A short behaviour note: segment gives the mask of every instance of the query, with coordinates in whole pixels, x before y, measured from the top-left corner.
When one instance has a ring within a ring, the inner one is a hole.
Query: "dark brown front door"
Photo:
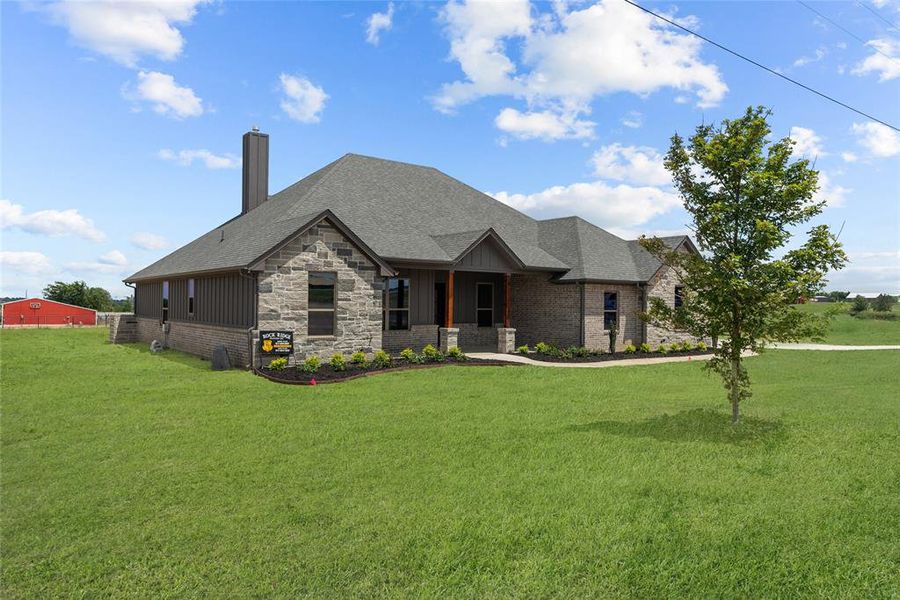
[[[445,326],[446,298],[446,284],[443,282],[436,282],[434,290],[434,324],[441,326]]]

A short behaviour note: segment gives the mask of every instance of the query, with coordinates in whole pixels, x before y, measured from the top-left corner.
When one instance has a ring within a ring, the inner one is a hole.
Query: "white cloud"
[[[879,76],[879,82],[885,82],[900,77],[900,43],[890,39],[875,39],[867,42],[867,46],[872,47],[875,51],[853,68],[852,73],[861,76],[876,72]]]
[[[638,111],[630,111],[626,116],[621,119],[621,123],[625,126],[631,128],[640,128],[643,124],[643,115]]]
[[[533,194],[514,194],[503,192],[492,194],[497,200],[537,218],[551,218],[576,214],[604,228],[631,228],[642,224],[681,205],[679,198],[673,193],[654,187],[635,187],[623,184],[613,186],[601,181],[586,183],[578,183],[562,186],[554,186]]]
[[[659,186],[672,184],[671,174],[665,169],[663,156],[653,148],[648,147],[626,146],[616,143],[602,147],[594,153],[591,159],[596,174],[602,178],[628,182],[633,184]]]
[[[33,275],[51,273],[55,271],[48,257],[42,253],[29,251],[0,251],[0,265],[4,270]]]
[[[799,68],[815,62],[821,61],[827,54],[827,50],[825,47],[821,47],[815,50],[814,56],[803,56],[797,59],[793,62],[793,66]]]
[[[847,252],[852,262],[883,259],[889,259],[900,260],[900,250],[893,250],[889,251],[859,251]]]
[[[23,206],[6,200],[0,200],[0,229],[14,228],[31,233],[56,237],[68,235],[73,235],[90,241],[99,242],[106,240],[106,235],[95,226],[92,220],[86,218],[79,213],[77,209],[57,210],[43,210],[30,213],[26,213]]]
[[[789,136],[794,142],[794,154],[800,156],[813,159],[826,156],[827,154],[822,147],[822,143],[823,139],[812,129],[796,126],[791,128]]]
[[[123,95],[126,99],[136,102],[149,102],[153,110],[159,114],[178,119],[203,115],[204,109],[202,101],[191,88],[178,85],[173,76],[168,74],[152,71],[139,71],[137,85],[133,88],[127,84],[123,89]]]
[[[560,114],[550,111],[529,112],[524,113],[512,108],[505,108],[498,115],[494,121],[497,128],[519,139],[542,139],[546,141],[569,138],[579,139],[593,137],[594,122],[577,119],[573,113],[565,114]]]
[[[104,254],[99,257],[98,262],[105,264],[119,266],[124,266],[128,264],[128,260],[122,252],[118,250],[112,250]]]
[[[827,207],[832,208],[844,206],[847,194],[851,193],[852,189],[846,188],[838,184],[834,184],[826,173],[819,171],[819,187],[813,198],[816,202],[825,201]]]
[[[329,97],[322,88],[317,86],[306,78],[282,73],[280,77],[280,84],[281,90],[284,95],[280,105],[282,109],[290,118],[303,123],[315,123],[319,121],[326,102]]]
[[[845,162],[852,163],[857,161],[858,159],[857,155],[851,152],[842,152],[841,157]]]
[[[179,56],[184,46],[184,38],[176,26],[189,24],[197,12],[197,7],[211,0],[146,0],[136,1],[95,0],[91,1],[66,1],[37,6],[49,14],[54,22],[67,28],[76,44],[107,56],[118,62],[133,67],[140,55],[147,55],[164,60],[172,60]]]
[[[170,149],[161,149],[158,153],[158,157],[163,160],[174,162],[182,166],[191,166],[195,160],[202,162],[207,169],[232,169],[241,167],[241,158],[235,155],[227,153],[221,155],[217,155],[205,149],[187,149],[176,152]]]
[[[170,242],[165,237],[155,234],[147,232],[137,232],[130,237],[131,244],[141,249],[153,251],[161,250],[170,246]]]
[[[380,35],[382,31],[389,31],[392,27],[392,20],[394,12],[394,6],[393,2],[389,2],[387,11],[383,13],[379,12],[373,13],[369,18],[367,22],[367,34],[366,41],[371,44],[377,46],[380,41]]]
[[[851,128],[851,131],[858,136],[858,143],[868,150],[873,156],[882,158],[889,157],[900,154],[900,134],[883,125],[873,122],[868,122],[864,123],[854,123]]]
[[[617,0],[603,0],[582,10],[572,9],[564,2],[554,3],[554,13],[537,13],[526,0],[503,2],[462,2],[453,0],[443,9],[442,16],[450,42],[450,55],[459,64],[466,78],[444,85],[432,102],[439,111],[452,113],[460,106],[486,96],[505,95],[525,100],[529,114],[551,111],[574,121],[579,115],[590,113],[590,104],[595,97],[620,92],[628,92],[644,96],[666,87],[696,95],[698,106],[705,107],[716,105],[725,95],[727,88],[717,68],[700,60],[701,41],[679,33],[637,9]],[[517,64],[507,46],[519,48]]]

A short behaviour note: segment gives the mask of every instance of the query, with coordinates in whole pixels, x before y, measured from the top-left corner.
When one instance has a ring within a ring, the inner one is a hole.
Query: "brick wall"
[[[616,350],[621,351],[626,343],[640,344],[642,339],[643,325],[638,316],[642,310],[641,299],[641,292],[637,285],[591,284],[585,284],[585,304],[584,345],[589,348],[609,351],[609,333],[604,328],[604,294],[608,292],[617,293],[618,303],[618,311],[617,316],[619,328],[617,337]]]
[[[581,307],[580,286],[576,284],[554,284],[549,281],[549,275],[545,273],[513,275],[511,279],[511,292],[512,298],[510,310],[511,327],[516,329],[517,345],[526,344],[533,345],[541,341],[560,346],[580,345],[581,341]]]
[[[138,334],[137,318],[132,314],[115,313],[108,315],[107,320],[109,331],[109,341],[112,343],[129,343],[139,341]]]
[[[290,330],[294,332],[294,353],[289,362],[299,361],[312,354],[326,358],[337,351],[347,354],[360,350],[370,353],[382,347],[382,297],[383,281],[376,266],[357,248],[325,220],[292,241],[279,251],[266,259],[264,269],[258,278],[258,330]],[[335,331],[334,336],[314,337],[308,336],[308,275],[309,271],[328,271],[337,273]]]
[[[650,298],[655,297],[660,299],[670,306],[674,306],[674,298],[675,286],[679,284],[679,278],[673,269],[664,266],[648,283],[648,307]],[[688,340],[695,342],[695,338],[684,332],[668,330],[648,323],[646,327],[646,342],[655,348],[660,344],[666,344],[674,342],[681,342]]]
[[[387,352],[396,353],[408,347],[418,352],[428,343],[438,347],[438,325],[411,325],[409,330],[385,330],[382,334],[382,346]]]
[[[232,366],[244,368],[250,366],[249,331],[243,328],[233,328],[178,321],[171,321],[167,324],[169,329],[168,333],[164,332],[162,324],[156,319],[141,317],[137,317],[135,341],[149,343],[154,340],[160,341],[167,347],[199,356],[204,359],[209,360],[215,347],[222,344],[226,347]]]

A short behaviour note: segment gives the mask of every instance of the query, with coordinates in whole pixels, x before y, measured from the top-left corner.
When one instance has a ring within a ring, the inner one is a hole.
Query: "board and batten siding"
[[[220,275],[199,277],[194,278],[194,315],[188,313],[188,278],[169,278],[169,321],[180,321],[231,327],[253,327],[256,322],[256,276],[245,276],[235,272]],[[135,293],[135,312],[136,316],[162,319],[162,280],[137,283]]]
[[[499,272],[503,273],[516,271],[517,267],[512,263],[505,250],[493,239],[487,238],[473,248],[456,263],[455,270]]]

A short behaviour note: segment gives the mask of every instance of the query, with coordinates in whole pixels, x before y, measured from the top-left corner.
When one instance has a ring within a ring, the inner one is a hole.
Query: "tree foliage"
[[[131,306],[131,299],[113,300],[110,293],[106,289],[99,287],[90,287],[83,281],[65,282],[57,281],[44,288],[43,295],[46,299],[92,309],[103,312],[130,310]]]
[[[657,238],[640,240],[644,247],[677,273],[685,287],[682,305],[679,309],[653,298],[645,318],[659,325],[687,331],[696,336],[721,340],[706,367],[721,375],[732,407],[732,421],[739,422],[739,403],[751,395],[750,382],[741,353],[762,351],[768,341],[796,341],[805,337],[822,338],[827,323],[821,316],[795,310],[790,306],[802,298],[811,298],[822,290],[828,270],[841,268],[847,260],[841,246],[825,224],[809,228],[805,242],[791,251],[782,251],[799,227],[823,211],[824,202],[813,198],[818,186],[818,174],[805,159],[792,161],[793,142],[788,138],[770,142],[769,111],[763,107],[749,107],[741,118],[723,121],[720,125],[700,125],[687,141],[675,134],[664,162],[693,222],[693,234],[700,253],[687,253],[670,248]]]

